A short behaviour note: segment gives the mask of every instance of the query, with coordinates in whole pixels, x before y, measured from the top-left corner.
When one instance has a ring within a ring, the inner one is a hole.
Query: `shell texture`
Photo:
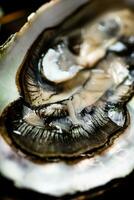
[[[134,134],[133,130],[134,112],[134,32],[133,28],[134,22],[133,2],[124,0],[110,1],[112,5],[106,0],[101,1],[95,0],[56,0],[45,4],[34,13],[29,16],[27,23],[23,26],[19,32],[11,36],[8,40],[0,49],[0,135],[0,172],[6,177],[14,181],[16,187],[27,188],[45,194],[56,196],[62,196],[90,190],[106,184],[112,180],[125,177],[133,171],[134,167],[133,150],[134,152]]]

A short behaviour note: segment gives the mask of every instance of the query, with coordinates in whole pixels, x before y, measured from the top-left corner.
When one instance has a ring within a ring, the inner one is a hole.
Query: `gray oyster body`
[[[130,2],[118,0],[119,1],[110,1],[112,5],[106,0],[101,2],[96,0],[67,0],[56,0],[44,5],[29,16],[28,21],[19,32],[15,34],[1,47],[0,70],[0,85],[1,89],[0,104],[0,171],[2,175],[12,180],[17,187],[26,188],[45,194],[56,196],[63,196],[67,194],[74,194],[77,192],[84,192],[104,185],[115,179],[125,177],[133,171],[134,167],[133,150],[134,152],[134,135],[133,131],[134,111],[134,32],[133,27],[134,13]]]

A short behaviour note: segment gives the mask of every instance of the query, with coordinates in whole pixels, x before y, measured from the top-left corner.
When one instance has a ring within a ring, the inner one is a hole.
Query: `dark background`
[[[27,16],[32,12],[36,10],[39,6],[45,2],[47,2],[47,0],[17,0],[19,1],[11,0],[0,0],[0,6],[2,9],[4,14],[0,19],[0,44],[1,44],[13,33],[14,33],[20,29],[20,28],[26,21]],[[92,198],[97,200],[119,199],[124,199],[129,200],[134,199],[134,173],[130,174],[127,178],[119,180],[117,180],[111,183],[106,187],[102,187],[99,191],[101,195],[97,197]],[[30,191],[16,189],[11,182],[10,182],[6,180],[0,176],[0,200],[31,200],[29,199],[36,200],[50,200],[54,199],[53,197],[49,197],[45,196],[45,197],[39,194],[28,192]],[[66,200],[71,200],[69,199],[78,200],[83,200],[83,196],[84,194],[78,198],[79,194],[75,195],[77,196],[69,197],[65,197]],[[107,192],[104,192],[105,188],[107,188]],[[16,17],[16,12],[18,13]]]
[[[10,12],[15,10],[18,9],[27,8],[25,9],[30,8],[33,9],[31,8],[36,8],[45,2],[47,2],[47,0],[15,0],[17,1],[13,0],[0,0],[0,4],[4,9],[6,12]]]
[[[35,11],[38,7],[44,3],[50,1],[48,0],[12,0],[0,0],[0,7],[2,8],[4,15],[1,19],[0,17],[0,44],[1,44],[13,33],[19,30],[21,26],[25,23],[26,19],[26,18],[31,12]],[[16,17],[16,12],[18,13]]]

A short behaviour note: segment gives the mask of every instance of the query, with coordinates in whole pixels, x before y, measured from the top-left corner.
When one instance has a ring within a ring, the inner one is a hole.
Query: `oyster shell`
[[[134,117],[134,103],[132,98],[134,93],[133,58],[134,32],[132,28],[134,15],[132,10],[125,5],[125,1],[120,7],[121,0],[113,2],[113,8],[110,8],[108,0],[103,1],[103,9],[101,10],[99,1],[81,1],[77,0],[71,1],[57,0],[44,5],[35,13],[28,18],[28,21],[20,31],[11,37],[7,43],[1,49],[1,66],[0,83],[2,95],[0,98],[0,110],[1,114],[0,121],[0,132],[2,136],[0,140],[0,169],[2,174],[9,178],[22,187],[27,187],[33,190],[46,194],[57,196],[74,193],[78,191],[87,191],[102,185],[116,178],[123,177],[130,173],[133,169],[134,163],[133,159],[127,162],[132,155],[134,145],[132,141],[134,136],[132,132],[133,128],[132,122]],[[17,171],[16,176],[8,170],[7,165],[11,165]],[[77,161],[71,165],[68,161],[73,160]],[[41,160],[43,164],[36,163],[36,161]],[[57,180],[63,184],[56,185]],[[22,165],[26,165],[26,170],[23,169]],[[36,182],[29,181],[36,178]],[[59,161],[56,163],[48,163],[50,162]],[[125,156],[121,158],[122,152]],[[8,88],[5,94],[5,87]],[[120,169],[123,163],[124,168]],[[11,155],[12,160],[8,159]],[[25,174],[25,180],[22,179]],[[14,57],[17,53],[18,57]],[[65,178],[63,182],[63,174]]]

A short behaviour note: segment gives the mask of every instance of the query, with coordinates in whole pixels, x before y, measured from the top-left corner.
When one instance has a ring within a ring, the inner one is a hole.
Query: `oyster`
[[[134,159],[129,159],[132,155],[134,146],[133,139],[134,102],[133,98],[134,92],[134,64],[133,60],[134,40],[133,22],[134,16],[133,10],[127,7],[126,3],[120,0],[112,2],[112,9],[108,0],[103,1],[102,9],[100,9],[101,2],[97,0],[92,1],[84,0],[83,1],[77,0],[72,1],[58,0],[44,5],[35,13],[30,15],[27,22],[18,33],[14,34],[1,48],[0,72],[0,84],[1,88],[0,107],[0,131],[1,135],[0,142],[0,169],[2,174],[11,179],[17,184],[22,187],[26,187],[44,194],[49,194],[55,196],[61,196],[79,191],[86,191],[105,184],[111,180],[125,176],[133,170],[134,166]],[[8,170],[8,165],[11,165],[19,174],[15,175]],[[36,178],[36,183],[29,180]],[[63,184],[56,185],[57,180]],[[26,166],[26,171],[21,165]],[[41,160],[42,164],[36,162]],[[25,174],[25,180],[22,178]],[[121,167],[123,162],[124,168]],[[12,157],[12,160],[7,158]],[[124,154],[123,158],[120,157]]]

